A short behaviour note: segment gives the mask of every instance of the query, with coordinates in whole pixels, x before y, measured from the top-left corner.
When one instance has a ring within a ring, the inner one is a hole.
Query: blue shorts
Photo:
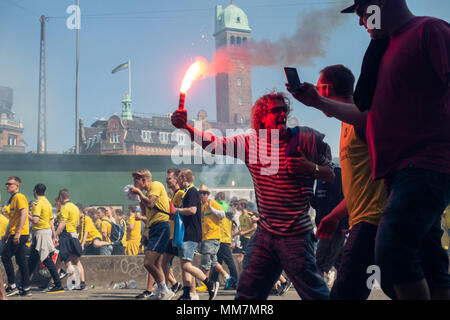
[[[161,223],[152,224],[149,229],[149,234],[147,247],[146,251],[154,251],[162,254],[166,251],[170,238],[170,227],[168,222],[159,222]]]
[[[181,248],[178,248],[178,257],[183,260],[192,261],[193,261],[195,250],[198,246],[199,243],[198,242],[188,241],[183,242],[183,243]]]
[[[77,238],[72,237],[72,235],[66,232],[62,232],[59,236],[59,245],[58,247],[60,259],[65,263],[69,261],[70,261],[70,255],[75,255],[73,256],[81,257],[82,255],[82,251],[81,244]]]
[[[173,255],[174,256],[178,256],[178,248],[173,245],[173,241],[174,240],[170,239],[166,249],[165,254]]]
[[[423,169],[406,168],[386,178],[388,197],[385,209],[380,220],[376,239],[375,252],[375,262],[381,269],[381,285],[384,292],[394,300],[395,296],[393,285],[398,284],[415,282],[426,279],[429,287],[450,287],[450,278],[448,270],[449,265],[448,256],[441,244],[441,239],[443,232],[441,228],[441,217],[450,199],[450,175]]]

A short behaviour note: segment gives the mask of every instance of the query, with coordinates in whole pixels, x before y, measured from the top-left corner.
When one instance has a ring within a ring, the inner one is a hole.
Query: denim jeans
[[[423,169],[413,168],[406,168],[390,176],[386,180],[388,195],[387,204],[380,220],[376,238],[375,255],[375,261],[381,271],[381,285],[384,292],[392,298],[396,299],[393,287],[396,284],[411,283],[426,279],[429,287],[450,287],[450,277],[448,271],[449,262],[447,254],[440,243],[443,232],[441,228],[441,217],[450,199],[450,175]]]
[[[249,247],[249,251],[244,260],[244,269],[240,276],[236,296],[236,300],[266,300],[275,282],[279,279],[280,275],[283,270],[292,282],[302,300],[324,300],[329,298],[329,291],[327,286],[322,278],[318,273],[314,252],[314,236],[312,232],[300,235],[292,236],[278,236],[270,233],[260,226],[250,241]]]

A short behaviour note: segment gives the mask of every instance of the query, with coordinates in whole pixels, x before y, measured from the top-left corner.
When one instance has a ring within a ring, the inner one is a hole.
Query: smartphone
[[[288,82],[290,87],[294,90],[298,89],[300,87],[301,83],[296,68],[288,67],[284,67],[284,71]]]

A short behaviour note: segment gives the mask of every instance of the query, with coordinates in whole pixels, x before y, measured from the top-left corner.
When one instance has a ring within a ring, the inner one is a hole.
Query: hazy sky
[[[81,0],[79,113],[88,126],[98,118],[108,118],[114,113],[121,115],[121,101],[128,88],[128,75],[126,70],[111,74],[113,68],[131,58],[132,64],[133,112],[164,114],[171,112],[177,107],[179,86],[185,69],[199,55],[211,60],[215,51],[214,32],[215,5],[229,6],[230,0],[174,0],[160,1],[138,0]],[[50,16],[47,26],[47,148],[49,152],[64,152],[75,144],[75,31],[66,28],[67,8],[76,0],[0,0],[0,84],[14,89],[14,110],[17,119],[24,121],[24,138],[28,145],[26,151],[36,150],[38,97],[39,47],[40,30],[39,15]],[[265,40],[272,43],[291,38],[300,30],[315,30],[322,40],[322,53],[305,65],[297,65],[301,80],[315,83],[321,68],[333,64],[345,64],[358,78],[362,58],[370,37],[359,25],[355,14],[342,15],[331,7],[342,8],[353,3],[352,0],[234,0],[234,4],[246,12],[252,32],[251,37],[259,42]],[[301,125],[310,126],[326,134],[326,140],[332,147],[333,156],[337,158],[341,124],[336,120],[324,117],[322,113],[293,101],[293,115],[299,119]],[[211,121],[216,119],[215,81],[211,77],[194,84],[187,97],[188,116],[194,118],[200,109],[205,109]],[[252,72],[252,88],[253,100],[273,89],[285,91],[285,79],[281,64],[268,67],[253,67]],[[409,8],[417,15],[431,15],[450,22],[450,0],[408,0]],[[313,43],[307,40],[302,43],[291,43],[293,47],[308,48]]]

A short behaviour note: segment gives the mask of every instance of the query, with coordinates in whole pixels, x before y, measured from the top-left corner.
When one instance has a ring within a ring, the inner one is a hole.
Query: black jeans
[[[233,259],[231,251],[230,244],[224,243],[220,243],[219,251],[218,251],[217,255],[218,263],[221,264],[225,262],[228,267],[230,274],[233,278],[237,280],[238,278],[237,270]],[[218,270],[217,272],[214,268],[212,269],[210,279],[215,282],[216,282],[218,278]]]
[[[350,231],[349,236],[345,245],[338,271],[337,276],[330,293],[330,299],[335,300],[366,300],[369,296],[372,288],[367,285],[368,280],[371,275],[369,271],[368,267],[374,265],[375,240],[378,226],[362,221],[352,227]]]
[[[333,266],[338,270],[340,257],[344,249],[345,240],[345,236],[341,230],[336,231],[331,239],[319,239],[316,254],[316,262],[319,273],[329,272]]]
[[[52,253],[50,253],[47,257],[43,262],[43,263],[47,268],[48,269],[51,276],[54,281],[55,286],[59,287],[60,285],[61,287],[61,281],[55,264],[52,259]],[[28,261],[28,268],[31,276],[33,274],[34,268],[35,270],[37,264],[40,260],[40,256],[38,251],[36,250],[34,246],[32,246],[31,251],[30,257]]]
[[[23,288],[27,288],[30,286],[28,265],[26,261],[25,254],[25,244],[27,243],[29,236],[25,235],[20,236],[19,244],[15,244],[13,240],[15,235],[10,235],[4,246],[2,254],[1,259],[3,263],[8,280],[8,285],[16,284],[14,268],[12,261],[12,256],[15,256],[16,260],[16,264],[18,265],[21,276],[21,283]]]

